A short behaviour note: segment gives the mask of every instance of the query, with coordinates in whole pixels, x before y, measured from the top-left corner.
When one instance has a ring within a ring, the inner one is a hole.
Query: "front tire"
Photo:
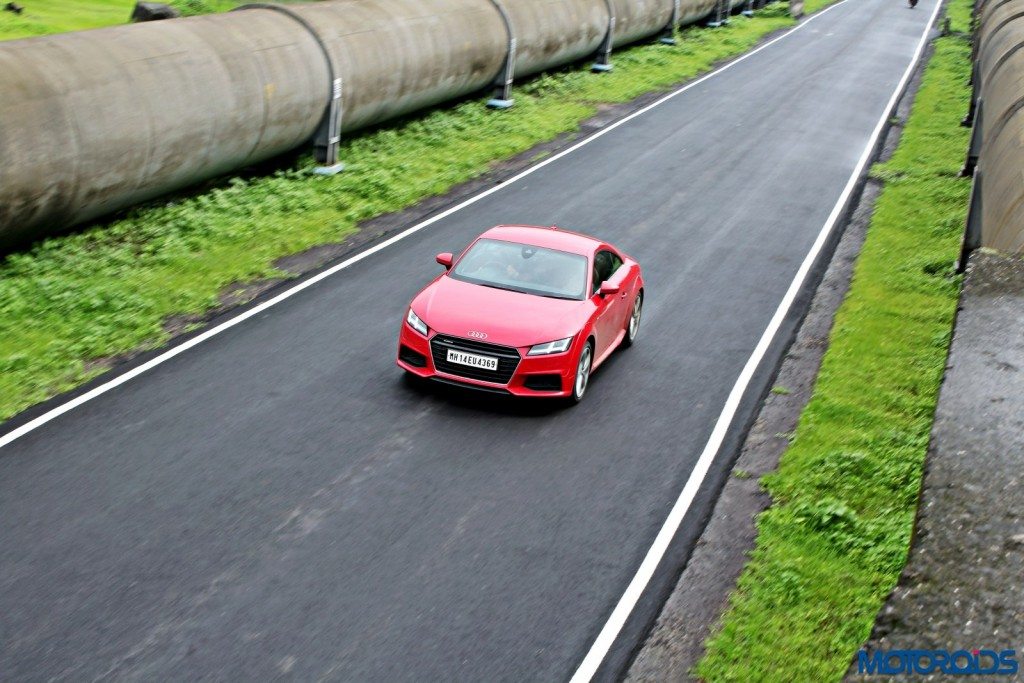
[[[570,399],[573,404],[578,404],[582,399],[588,386],[593,362],[593,346],[592,342],[588,341],[581,352],[577,364],[576,372],[573,381],[572,392]]]
[[[635,299],[630,314],[626,322],[626,331],[621,344],[623,348],[628,348],[632,346],[638,333],[642,315],[643,297],[643,292],[639,291]]]

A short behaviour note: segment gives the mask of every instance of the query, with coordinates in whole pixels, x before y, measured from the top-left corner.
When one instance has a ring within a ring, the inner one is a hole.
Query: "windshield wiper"
[[[520,293],[529,293],[522,290],[508,287],[503,287],[495,284],[487,283],[481,281],[475,283],[481,286],[492,288],[504,291],[510,291]]]
[[[549,298],[564,300],[578,300],[578,298],[574,297],[541,292],[534,290],[522,289],[497,285],[497,284],[480,281],[474,281],[477,285],[500,290],[539,296]]]

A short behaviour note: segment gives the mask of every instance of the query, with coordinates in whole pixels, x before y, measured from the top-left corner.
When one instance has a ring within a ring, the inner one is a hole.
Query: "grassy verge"
[[[746,51],[765,34],[791,24],[784,6],[771,6],[753,18],[735,17],[727,29],[683,31],[677,46],[642,45],[615,53],[615,72],[596,76],[577,68],[543,76],[516,86],[516,108],[505,112],[487,111],[479,100],[466,102],[345,140],[341,153],[347,171],[329,179],[308,175],[309,158],[270,176],[234,180],[200,194],[139,209],[125,218],[90,228],[77,234],[50,239],[0,262],[0,419],[88,379],[104,369],[92,360],[161,344],[168,338],[162,324],[171,315],[200,313],[217,304],[218,294],[231,283],[285,275],[271,265],[278,258],[320,244],[340,241],[357,229],[359,221],[404,208],[487,171],[491,164],[574,129],[603,103],[626,102],[645,92],[664,88],[709,69],[716,61]]]
[[[763,478],[774,505],[759,517],[756,549],[742,575],[719,632],[708,641],[708,652],[695,672],[707,681],[824,681],[841,679],[854,653],[869,634],[877,612],[905,564],[932,420],[948,347],[961,282],[951,271],[965,217],[970,182],[957,177],[969,135],[958,123],[969,99],[970,46],[962,35],[938,39],[899,146],[891,161],[875,166],[872,174],[885,181],[846,299],[837,314],[816,387],[778,471]],[[968,30],[970,0],[953,0],[948,11],[956,29]]]
[[[15,0],[26,9],[19,15],[7,12],[0,12],[0,41],[103,27],[127,23],[135,5],[135,0]],[[246,3],[246,0],[160,0],[175,7],[185,16],[226,11]]]
[[[803,10],[806,15],[812,14],[829,5],[834,4],[837,0],[805,0]]]
[[[133,0],[16,0],[17,3],[24,6],[24,11],[19,15],[8,12],[0,12],[0,40],[6,40],[101,27],[128,22],[134,4]]]

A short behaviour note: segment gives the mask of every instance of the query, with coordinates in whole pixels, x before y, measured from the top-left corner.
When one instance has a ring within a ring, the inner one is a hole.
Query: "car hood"
[[[467,338],[471,332],[487,335],[480,341],[514,347],[523,347],[569,337],[579,332],[593,306],[590,301],[564,300],[492,288],[460,281],[447,276],[441,276],[418,295],[412,302],[413,309],[430,328],[444,334]]]

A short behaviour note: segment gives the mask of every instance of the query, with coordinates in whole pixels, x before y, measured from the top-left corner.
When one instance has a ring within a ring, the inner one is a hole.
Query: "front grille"
[[[515,348],[496,345],[483,342],[438,334],[429,341],[435,367],[438,371],[457,376],[501,384],[507,384],[513,375],[521,359],[519,353]],[[448,349],[498,358],[498,370],[494,371],[451,363],[447,359]]]

